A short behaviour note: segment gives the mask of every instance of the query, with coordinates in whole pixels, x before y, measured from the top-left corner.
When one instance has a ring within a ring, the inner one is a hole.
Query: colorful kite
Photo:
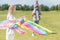
[[[22,34],[23,34],[26,32],[18,27],[20,26],[27,29],[31,30],[31,31],[36,33],[37,34],[47,36],[49,34],[47,33],[52,33],[52,31],[48,30],[48,29],[41,26],[33,22],[26,20],[26,18],[24,17],[19,18],[21,19],[15,20],[6,20],[2,22],[0,22],[0,29],[6,29],[7,28],[16,29],[14,30]]]
[[[21,27],[31,30],[31,31],[36,33],[40,35],[41,33],[41,35],[45,35],[45,36],[49,34],[47,33],[51,33],[53,32],[48,29],[43,27],[42,26],[35,23],[28,20],[24,20],[27,18],[24,17],[20,19],[20,23]]]
[[[9,28],[13,29],[18,32],[22,34],[26,33],[25,32],[25,31],[19,28],[19,25],[17,21],[15,20],[7,20],[0,22],[0,29],[2,29],[0,30]]]

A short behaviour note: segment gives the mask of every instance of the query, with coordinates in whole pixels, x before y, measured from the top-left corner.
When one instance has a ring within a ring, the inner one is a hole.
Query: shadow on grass
[[[54,34],[59,34],[57,33],[49,33],[49,35]]]

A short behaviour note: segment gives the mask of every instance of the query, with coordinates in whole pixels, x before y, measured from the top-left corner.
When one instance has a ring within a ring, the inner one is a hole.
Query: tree
[[[40,7],[41,11],[49,11],[49,7],[45,5],[41,4]]]
[[[58,6],[58,10],[60,10],[60,3]]]
[[[44,11],[45,9],[43,4],[41,4],[40,7],[41,11]]]
[[[0,10],[2,10],[1,7],[0,5]]]
[[[49,7],[48,6],[44,6],[45,10],[45,11],[49,11]]]
[[[16,6],[16,10],[21,10],[22,5],[21,4],[17,4]]]
[[[8,10],[9,6],[8,4],[3,4],[2,6],[2,10]]]
[[[33,10],[34,8],[33,4],[31,7],[30,5],[30,10]]]
[[[56,10],[56,8],[53,4],[53,6],[51,6],[50,10]]]
[[[30,6],[29,5],[25,5],[21,7],[23,11],[29,11],[30,10]]]
[[[55,9],[58,10],[58,5],[56,5]]]

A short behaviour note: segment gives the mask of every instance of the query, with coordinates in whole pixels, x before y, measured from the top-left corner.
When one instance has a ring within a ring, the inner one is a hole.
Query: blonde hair
[[[10,5],[9,10],[8,8],[8,13],[13,14],[15,12],[16,8],[16,6],[14,5]]]

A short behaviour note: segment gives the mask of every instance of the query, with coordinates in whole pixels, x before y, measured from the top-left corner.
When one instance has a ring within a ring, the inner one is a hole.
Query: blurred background
[[[31,36],[32,32],[28,30],[24,29],[27,33],[24,35],[22,35],[16,32],[14,40],[60,40],[60,31],[59,33],[60,29],[60,0],[38,0],[40,8],[42,14],[41,19],[39,25],[41,25],[46,28],[51,30],[56,34],[48,34],[48,36],[43,36],[34,34],[36,35],[33,37],[32,38],[32,34]],[[32,10],[34,9],[34,5],[36,1],[37,0],[0,0],[0,22],[3,22],[1,21],[6,20],[7,15],[8,11],[7,11],[10,5],[16,5],[16,10],[17,10],[14,14],[14,15],[17,19],[21,17],[22,16],[26,16],[27,20],[29,20],[33,22],[32,17]],[[5,34],[6,30],[0,30],[0,40],[6,40],[6,32]]]

